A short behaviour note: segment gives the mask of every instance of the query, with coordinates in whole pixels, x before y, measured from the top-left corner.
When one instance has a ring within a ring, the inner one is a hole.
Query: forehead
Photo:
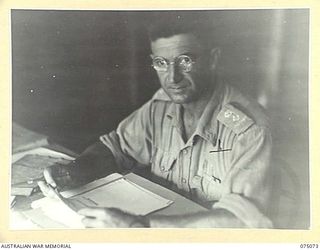
[[[151,49],[154,56],[161,56],[170,59],[175,57],[184,53],[197,53],[200,51],[200,47],[199,42],[195,36],[191,34],[180,34],[165,38],[160,38],[156,40],[151,42]]]

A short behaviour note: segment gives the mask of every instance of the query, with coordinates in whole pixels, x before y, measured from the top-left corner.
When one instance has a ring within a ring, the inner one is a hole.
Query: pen
[[[52,189],[55,193],[60,195],[58,189],[57,185],[56,187],[54,187],[49,183],[45,184]]]

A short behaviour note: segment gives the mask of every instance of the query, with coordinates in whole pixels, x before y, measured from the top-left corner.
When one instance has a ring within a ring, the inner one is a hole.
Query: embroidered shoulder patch
[[[219,113],[217,117],[218,120],[226,126],[233,130],[236,134],[239,134],[243,132],[249,128],[253,123],[254,125],[254,121],[244,113],[232,105],[230,104],[226,104]]]

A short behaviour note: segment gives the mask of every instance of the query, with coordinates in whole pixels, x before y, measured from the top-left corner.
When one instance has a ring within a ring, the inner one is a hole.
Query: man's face
[[[208,79],[209,67],[208,63],[204,63],[204,55],[201,54],[201,49],[198,41],[192,34],[179,34],[166,38],[159,38],[151,43],[152,58],[159,57],[165,58],[168,62],[174,62],[180,55],[187,55],[194,60],[191,71],[185,72],[179,68],[177,64],[169,63],[167,71],[157,71],[158,76],[162,87],[174,103],[185,104],[196,101],[202,98],[207,90],[209,91],[210,80]]]

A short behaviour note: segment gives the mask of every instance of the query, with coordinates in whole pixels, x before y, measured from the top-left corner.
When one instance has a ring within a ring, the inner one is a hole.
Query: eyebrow
[[[190,59],[194,59],[197,58],[197,54],[196,53],[186,52],[179,55],[179,56],[183,55],[187,55],[188,56],[192,58]]]
[[[199,56],[197,54],[189,52],[184,52],[186,53],[182,53],[175,57],[176,58],[183,55],[189,56],[191,59],[195,59]],[[156,56],[155,54],[154,58],[164,58],[165,60],[169,60],[168,59],[162,56]]]

